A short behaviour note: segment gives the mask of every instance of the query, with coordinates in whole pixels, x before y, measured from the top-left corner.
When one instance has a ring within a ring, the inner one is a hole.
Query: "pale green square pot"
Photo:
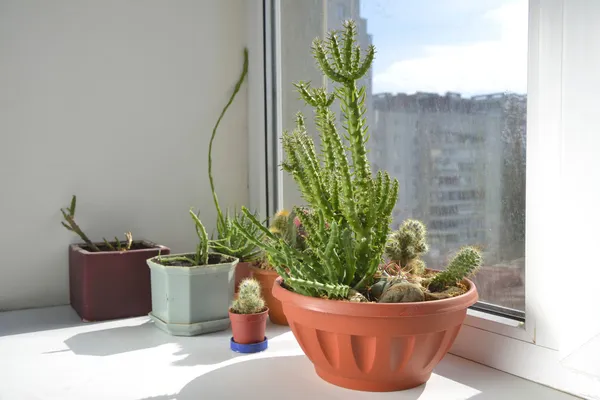
[[[228,329],[230,324],[228,314],[234,294],[235,274],[235,269],[239,259],[222,255],[228,261],[224,263],[190,267],[166,266],[156,263],[156,257],[147,260],[151,274],[152,311],[148,314],[157,327],[173,335],[180,336],[193,336]],[[172,256],[193,256],[192,254],[177,254]]]

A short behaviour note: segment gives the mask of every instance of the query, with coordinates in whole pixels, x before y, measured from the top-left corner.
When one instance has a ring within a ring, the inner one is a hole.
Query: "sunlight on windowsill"
[[[145,317],[95,323],[80,323],[69,306],[0,313],[0,372],[4,378],[0,394],[6,398],[22,399],[37,398],[84,399],[179,400],[203,398],[233,398],[251,395],[266,399],[344,398],[369,399],[375,398],[430,399],[486,399],[515,397],[522,398],[566,399],[571,397],[533,383],[452,355],[445,356],[426,385],[402,392],[373,394],[342,389],[322,381],[315,373],[311,363],[304,355],[289,328],[268,324],[269,349],[262,353],[244,355],[231,352],[229,348],[230,330],[194,337],[175,337],[160,331]]]

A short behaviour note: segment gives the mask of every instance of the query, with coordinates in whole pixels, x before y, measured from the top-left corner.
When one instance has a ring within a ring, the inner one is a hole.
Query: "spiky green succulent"
[[[445,270],[437,274],[431,281],[428,288],[431,292],[438,292],[457,284],[465,278],[475,273],[482,263],[483,259],[480,251],[473,247],[468,246],[462,248],[453,258]]]
[[[252,224],[245,214],[239,213],[236,209],[232,214],[227,208],[224,214],[219,203],[215,188],[212,172],[212,150],[218,127],[226,112],[240,90],[248,71],[248,51],[244,48],[244,62],[241,74],[236,84],[228,102],[223,109],[213,129],[208,150],[208,173],[213,199],[217,213],[217,238],[211,237],[211,248],[216,252],[238,258],[242,261],[251,261],[260,254],[260,249],[236,228],[236,223],[244,227],[247,232],[251,234],[260,236],[260,230]]]
[[[211,241],[209,239],[205,227],[199,217],[199,213],[197,214],[190,208],[189,213],[193,220],[195,225],[195,228],[199,241],[196,248],[196,252],[193,254],[193,258],[186,256],[159,256],[158,259],[161,262],[173,262],[180,261],[187,262],[193,265],[198,266],[207,265],[209,260],[209,246]]]
[[[418,220],[408,219],[401,225],[399,229],[390,234],[386,246],[386,255],[393,261],[399,264],[402,269],[409,269],[414,273],[420,274],[425,270],[425,263],[418,258],[428,251],[428,247],[426,235],[426,226]]]
[[[72,198],[69,207],[60,209],[63,216],[64,221],[61,221],[62,226],[78,235],[86,244],[91,251],[96,252],[100,252],[101,250],[96,244],[92,242],[75,221],[75,215],[77,200],[76,195],[72,195]],[[122,243],[115,235],[115,240],[114,245],[105,238],[102,239],[106,247],[109,251],[125,251],[130,250],[133,242],[132,232],[125,232],[125,243]]]
[[[293,247],[301,251],[306,249],[304,230],[296,214],[297,211],[290,212],[286,210],[281,210],[275,214],[271,221],[269,228],[269,231],[275,235],[280,237]]]
[[[234,300],[231,308],[232,312],[239,314],[254,314],[262,312],[265,308],[265,304],[264,300],[261,296],[261,287],[258,281],[252,278],[248,278],[241,281],[239,288],[238,297]]]
[[[309,83],[301,82],[294,85],[304,101],[315,109],[316,124],[322,142],[319,155],[311,135],[307,131],[303,114],[297,114],[295,130],[284,133],[282,145],[286,156],[282,166],[295,180],[311,212],[296,212],[306,234],[306,249],[301,252],[263,226],[246,208],[242,210],[261,229],[267,240],[254,239],[252,233],[237,224],[246,237],[265,250],[288,288],[300,294],[333,298],[347,298],[350,289],[361,290],[370,281],[381,263],[393,210],[397,200],[399,182],[380,170],[374,178],[367,157],[366,143],[368,138],[365,117],[365,87],[357,87],[357,81],[367,73],[374,59],[375,47],[369,46],[363,54],[356,42],[357,28],[354,21],[345,21],[343,33],[330,32],[326,40],[314,39],[312,49],[320,70],[336,85],[334,93],[329,93],[323,88],[312,88]],[[343,116],[343,135],[338,132],[335,115],[331,108],[335,98],[339,100]]]

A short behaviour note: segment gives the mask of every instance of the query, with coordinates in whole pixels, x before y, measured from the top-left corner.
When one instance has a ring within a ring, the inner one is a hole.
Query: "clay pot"
[[[150,271],[146,265],[146,260],[159,254],[166,255],[170,254],[170,248],[147,241],[134,241],[131,250],[123,252],[115,251],[90,252],[83,243],[69,245],[69,275],[70,305],[84,321],[100,321],[148,315],[152,308]],[[103,243],[94,243],[98,246],[103,246]]]
[[[263,342],[265,339],[266,323],[268,312],[266,308],[263,312],[255,314],[241,314],[233,313],[230,308],[229,313],[234,342],[240,344],[250,344]]]
[[[272,289],[276,280],[279,276],[276,271],[263,269],[258,267],[250,266],[251,274],[260,284],[262,289],[261,292],[263,298],[269,310],[269,318],[272,323],[279,325],[289,325],[283,310],[281,302],[273,296]]]
[[[355,303],[308,297],[290,291],[281,286],[282,280],[278,278],[273,288],[273,295],[281,301],[290,326],[303,351],[314,365],[317,374],[327,382],[350,389],[377,392],[402,390],[419,386],[428,380],[433,370],[451,347],[465,319],[467,308],[478,300],[477,288],[470,280],[464,280],[469,288],[468,292],[456,297],[442,300],[414,303]]]
[[[249,262],[239,262],[236,267],[235,274],[235,293],[239,292],[238,291],[240,282],[244,279],[251,277],[251,273],[250,266],[253,264]]]

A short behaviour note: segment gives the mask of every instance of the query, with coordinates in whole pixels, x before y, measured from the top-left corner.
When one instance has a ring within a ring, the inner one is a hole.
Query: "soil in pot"
[[[279,276],[276,271],[250,266],[252,277],[256,279],[260,283],[262,296],[269,310],[269,318],[272,323],[279,325],[288,325],[288,323],[280,300],[274,297],[272,289],[275,281]]]
[[[402,390],[419,386],[428,380],[433,370],[451,347],[464,321],[468,307],[477,301],[477,291],[472,281],[464,280],[468,288],[467,293],[451,298],[415,303],[356,303],[303,296],[285,289],[279,277],[273,287],[273,295],[282,302],[283,309],[295,336],[304,352],[314,365],[317,374],[326,381],[338,386],[356,390],[380,392]]]
[[[131,247],[126,251],[149,249],[158,249],[157,245],[149,242],[141,241],[133,241]],[[105,252],[116,251],[118,252],[117,247],[118,246],[116,242],[109,242],[113,249],[112,249],[105,243],[95,243],[95,245],[101,252]],[[99,253],[93,250],[89,245],[85,244],[80,244],[79,247],[89,252]],[[121,242],[122,247],[124,244],[124,242]]]
[[[265,338],[266,324],[269,309],[265,308],[264,312],[253,314],[242,314],[234,313],[230,308],[229,313],[229,317],[231,321],[231,327],[234,341],[239,344],[250,344],[263,342]]]
[[[165,266],[188,267],[210,267],[211,265],[227,263],[232,262],[233,258],[224,255],[218,254],[209,254],[208,260],[208,264],[202,266],[198,266],[195,262],[192,261],[194,255],[192,254],[187,255],[190,260],[186,260],[181,258],[173,259],[166,258],[156,259],[154,261],[161,265]]]

